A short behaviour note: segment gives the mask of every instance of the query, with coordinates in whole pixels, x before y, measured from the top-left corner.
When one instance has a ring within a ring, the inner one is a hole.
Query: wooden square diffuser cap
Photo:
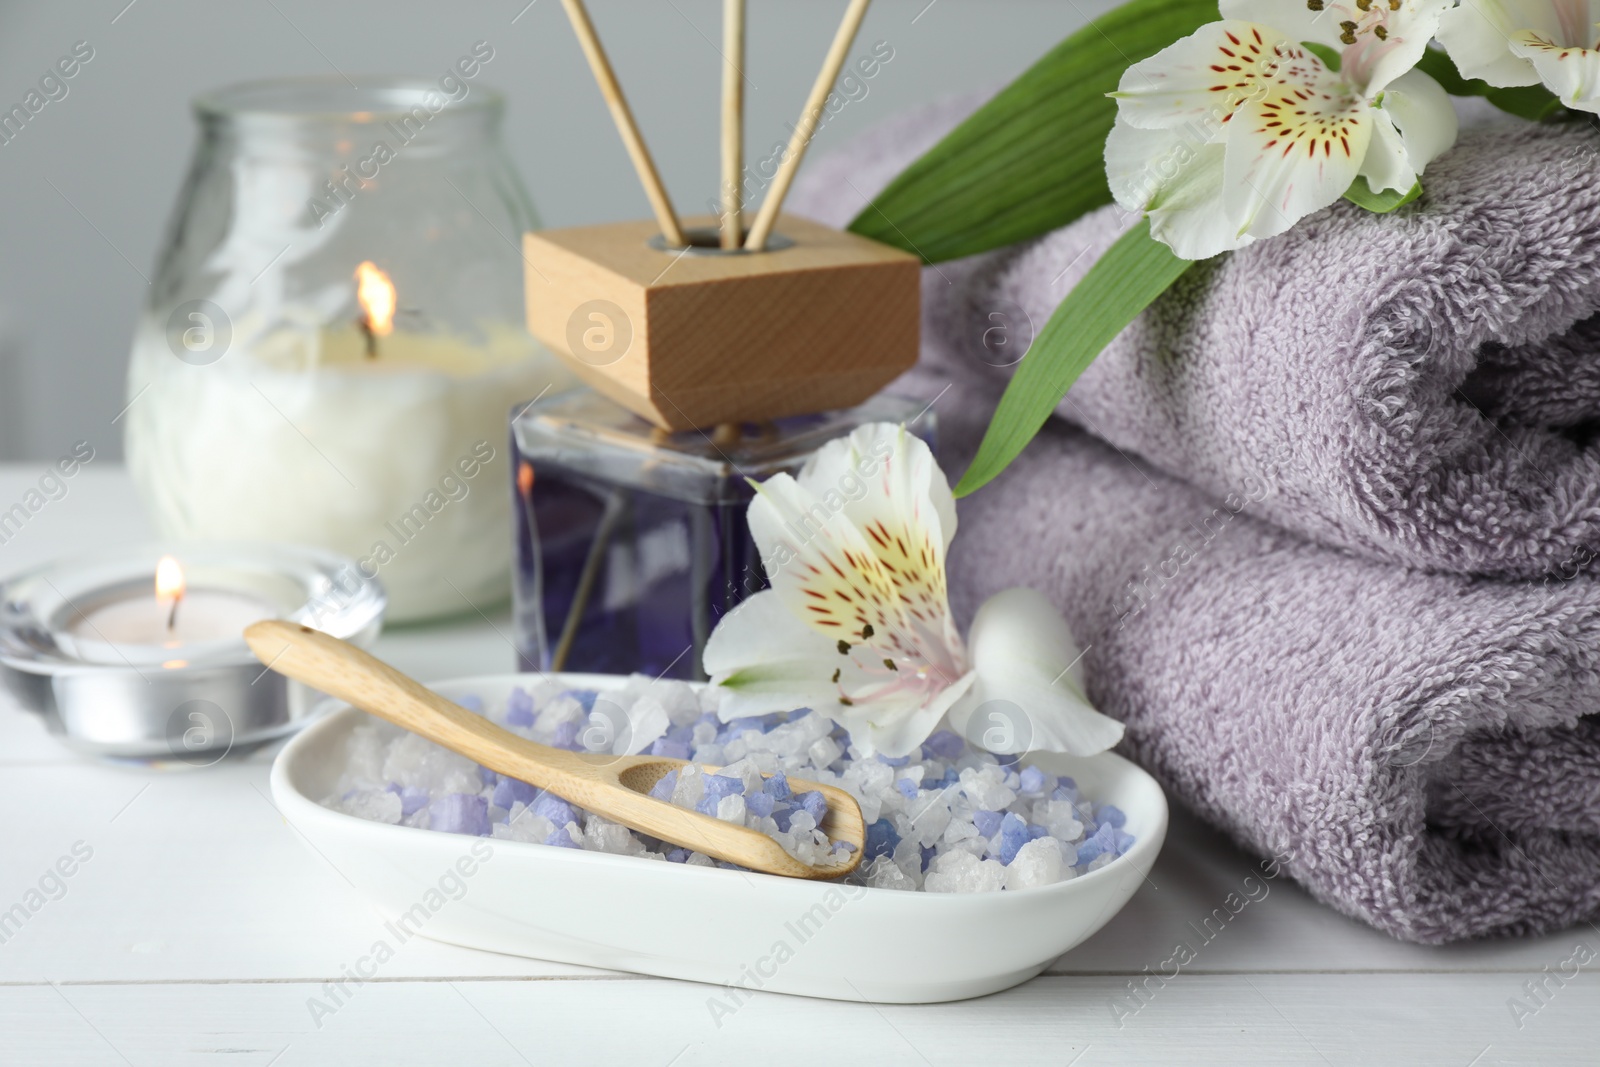
[[[654,212],[655,220],[531,233],[524,235],[528,328],[596,390],[663,428],[682,431],[856,406],[911,366],[917,358],[920,292],[918,259],[900,250],[779,212],[871,0],[850,0],[759,211],[744,225],[742,135],[746,0],[723,0],[721,214],[709,228],[684,231],[582,0],[561,0]]]
[[[528,328],[595,390],[665,429],[680,430],[852,407],[866,400],[914,364],[918,351],[920,264],[916,257],[874,241],[793,216],[783,216],[763,252],[667,249],[653,220],[529,233],[524,238]]]

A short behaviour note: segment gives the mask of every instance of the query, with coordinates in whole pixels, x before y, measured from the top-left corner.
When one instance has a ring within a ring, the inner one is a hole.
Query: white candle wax
[[[178,606],[172,629],[167,628],[172,603],[148,593],[133,593],[94,605],[82,614],[74,614],[66,630],[79,640],[104,642],[121,646],[140,646],[176,650],[192,644],[241,639],[243,631],[250,624],[277,614],[267,602],[244,593],[197,587],[186,592]]]
[[[243,317],[233,324],[233,345],[216,363],[194,367],[173,356],[160,323],[147,323],[135,348],[130,393],[139,397],[127,412],[127,459],[161,535],[174,539],[263,540],[319,545],[355,559],[363,577],[379,577],[390,595],[390,617],[401,621],[470,610],[503,600],[508,587],[510,503],[507,426],[512,405],[569,387],[575,380],[517,325],[497,325],[476,339],[397,331],[379,339],[377,358],[365,358],[365,338],[351,322],[324,328],[265,328]]]

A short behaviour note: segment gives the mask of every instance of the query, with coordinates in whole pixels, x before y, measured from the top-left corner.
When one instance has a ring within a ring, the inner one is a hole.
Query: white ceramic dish
[[[956,1000],[992,993],[1025,981],[1102,927],[1128,900],[1146,877],[1163,842],[1169,816],[1162,790],[1146,772],[1116,755],[1040,758],[1041,768],[1074,776],[1086,796],[1121,807],[1137,843],[1113,864],[1070,881],[1028,890],[962,895],[868,889],[428,831],[367,821],[320,806],[341,775],[347,736],[367,716],[343,706],[291,740],[274,762],[271,790],[283,815],[369,899],[394,929],[468,947],[608,969],[843,1000],[909,1003]],[[452,698],[471,693],[498,707],[513,686],[528,686],[536,676],[500,675],[437,682],[432,688]],[[624,681],[613,676],[567,675],[573,687],[608,689]]]

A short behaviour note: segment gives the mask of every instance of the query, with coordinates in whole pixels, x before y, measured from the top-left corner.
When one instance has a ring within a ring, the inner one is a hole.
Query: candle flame
[[[155,588],[157,598],[164,602],[175,602],[183,597],[186,587],[186,581],[182,568],[173,556],[163,556],[159,561],[156,569]]]
[[[523,496],[530,495],[535,479],[535,473],[531,464],[524,461],[519,465],[517,477],[517,488]]]
[[[362,311],[366,328],[375,336],[387,336],[393,331],[393,320],[397,305],[396,290],[388,275],[370,261],[362,261],[355,270],[357,283],[357,299]]]

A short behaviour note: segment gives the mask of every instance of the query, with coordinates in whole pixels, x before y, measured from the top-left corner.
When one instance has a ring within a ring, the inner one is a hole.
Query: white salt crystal
[[[387,824],[397,824],[401,821],[402,803],[399,796],[386,790],[380,791],[360,791],[351,794],[339,802],[339,810],[357,817]]]
[[[917,884],[903,869],[887,856],[879,856],[868,864],[865,870],[865,880],[868,887],[904,891],[913,891],[917,889]]]
[[[716,817],[720,820],[737,824],[743,825],[746,817],[746,801],[744,795],[734,794],[720,798],[717,805]]]
[[[692,852],[686,860],[686,864],[692,866],[713,867],[716,863],[708,856],[698,852]]]
[[[1063,862],[1061,843],[1054,838],[1046,836],[1024,843],[1006,869],[1005,887],[1013,890],[1053,884],[1060,879]]]
[[[1006,868],[995,860],[981,860],[967,852],[953,851],[935,857],[924,882],[924,889],[929,892],[967,893],[996,891],[1004,887]]]
[[[680,769],[670,802],[678,807],[694,808],[704,796],[705,790],[704,778],[696,764],[689,764]]]

